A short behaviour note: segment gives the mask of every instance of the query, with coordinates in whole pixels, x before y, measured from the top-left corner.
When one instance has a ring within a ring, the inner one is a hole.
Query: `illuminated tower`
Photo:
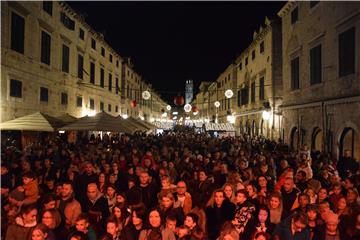
[[[190,104],[193,98],[193,82],[192,80],[188,80],[186,81],[185,92],[185,104]]]

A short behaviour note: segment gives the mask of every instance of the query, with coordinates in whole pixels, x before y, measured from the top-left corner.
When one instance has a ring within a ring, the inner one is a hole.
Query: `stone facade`
[[[360,50],[359,46],[360,32],[360,2],[288,2],[277,14],[282,18],[283,66],[283,102],[280,108],[283,116],[281,127],[285,141],[295,150],[304,143],[316,150],[323,150],[332,154],[334,158],[340,157],[346,149],[350,150],[355,158],[360,159],[360,65]]]
[[[95,31],[84,21],[82,17],[69,7],[65,2],[1,2],[1,122],[9,120],[39,111],[55,116],[67,113],[76,117],[80,117],[98,112],[103,110],[115,116],[127,111],[129,99],[135,99],[140,100],[141,96],[140,90],[133,92],[133,95],[127,95],[121,100],[122,93],[126,93],[127,88],[140,89],[140,85],[144,85],[138,74],[132,72],[134,78],[122,85],[123,79],[126,75],[123,68],[127,65],[126,59],[122,58],[113,48],[106,43],[102,34]],[[156,101],[153,109],[154,117],[160,117],[155,114],[160,113],[160,107],[166,104],[157,96],[153,96]],[[140,111],[135,108],[130,110],[130,115],[136,116]],[[150,113],[150,106],[146,111]]]

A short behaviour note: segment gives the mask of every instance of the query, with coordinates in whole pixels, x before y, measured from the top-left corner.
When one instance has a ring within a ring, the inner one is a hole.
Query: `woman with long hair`
[[[235,204],[236,202],[236,197],[234,191],[233,185],[229,183],[225,183],[223,187],[224,195],[225,193],[225,198],[227,199],[231,202]]]
[[[275,224],[271,223],[270,220],[270,213],[269,208],[265,205],[261,205],[258,209],[258,213],[254,223],[250,229],[252,233],[252,234],[250,235],[254,237],[257,233],[261,232],[265,232],[271,234],[273,231],[275,227]]]
[[[130,219],[129,220],[129,215],[130,215],[128,210],[126,207],[122,207],[122,205],[120,204],[118,204],[114,206],[112,210],[112,217],[116,219],[118,226],[120,232],[128,223]]]
[[[101,193],[106,193],[107,188],[106,188],[108,180],[107,182],[107,179],[106,174],[103,172],[101,172],[98,177],[98,188]]]
[[[37,224],[37,216],[38,212],[35,204],[31,204],[29,205],[22,205],[19,215],[15,218],[15,222],[8,227],[6,234],[5,240],[13,240],[17,239],[26,240],[31,240],[32,236],[32,232],[35,227]]]
[[[316,203],[318,204],[324,201],[329,201],[329,197],[328,190],[327,188],[321,187],[318,192],[318,196],[317,201]]]
[[[271,194],[269,198],[269,202],[268,204],[270,215],[270,222],[274,224],[278,224],[281,222],[281,218],[283,210],[282,197],[280,193],[279,192],[275,192]]]
[[[140,232],[139,239],[140,240],[160,240],[158,239],[167,240],[174,240],[176,239],[174,233],[170,230],[162,226],[162,222],[161,218],[160,213],[157,209],[153,209],[149,211],[148,220],[148,227]]]
[[[120,237],[121,240],[138,240],[140,232],[144,229],[145,223],[145,216],[146,210],[144,204],[139,204],[141,205],[134,206],[132,207],[131,212],[131,217],[129,223],[122,229]]]

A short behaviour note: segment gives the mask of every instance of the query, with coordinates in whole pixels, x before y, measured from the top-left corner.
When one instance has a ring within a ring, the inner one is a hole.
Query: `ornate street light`
[[[225,91],[225,97],[227,98],[231,98],[234,94],[232,90],[230,89],[229,89]]]

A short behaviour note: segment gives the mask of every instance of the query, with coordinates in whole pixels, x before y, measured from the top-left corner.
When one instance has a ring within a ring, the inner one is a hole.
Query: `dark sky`
[[[105,40],[122,56],[130,56],[133,61],[135,70],[161,94],[164,100],[172,101],[177,92],[184,92],[186,79],[193,79],[195,86],[195,94],[198,90],[199,84],[203,81],[215,81],[219,74],[251,43],[254,30],[258,31],[260,25],[264,25],[265,15],[272,19],[286,2],[112,2],[100,2],[68,2],[78,13],[85,13],[87,23],[99,32],[105,32]]]

